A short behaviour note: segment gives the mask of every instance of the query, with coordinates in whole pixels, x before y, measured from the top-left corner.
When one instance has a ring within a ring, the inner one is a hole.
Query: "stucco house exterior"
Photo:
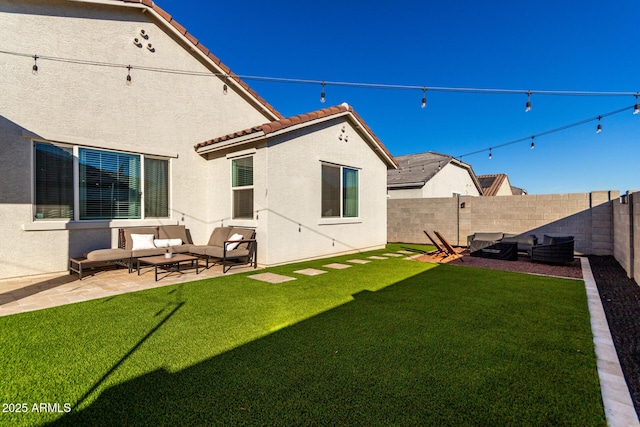
[[[387,196],[392,199],[406,198],[429,198],[450,197],[454,195],[461,195],[478,196],[482,195],[482,189],[470,165],[448,155],[432,152],[428,152],[395,157],[398,163],[398,169],[387,171]]]
[[[0,278],[66,271],[69,259],[94,249],[112,247],[117,243],[117,231],[120,227],[185,224],[196,244],[204,244],[217,225],[255,227],[259,245],[258,264],[268,265],[378,247],[386,244],[386,172],[397,167],[394,158],[353,109],[345,104],[286,119],[243,82],[167,13],[149,0],[28,0],[20,1],[0,0],[0,73],[0,169],[4,174],[0,192],[0,238],[4,243],[0,249]]]

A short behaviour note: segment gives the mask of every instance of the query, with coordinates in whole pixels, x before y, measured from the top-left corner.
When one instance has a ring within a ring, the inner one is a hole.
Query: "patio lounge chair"
[[[429,255],[435,255],[442,254],[443,258],[447,256],[447,253],[445,249],[438,243],[434,240],[430,234],[425,230],[423,230],[423,231],[430,241],[431,241],[432,245],[436,247],[436,250],[431,251],[426,254]]]
[[[223,273],[226,273],[232,267],[238,265],[252,265],[257,269],[257,242],[255,238],[255,230],[251,229],[234,227],[218,227],[213,230],[207,245],[191,245],[190,252],[197,255],[206,257],[206,268],[209,268],[209,260],[214,259],[212,266],[220,263],[223,267]]]
[[[462,257],[459,252],[455,250],[451,244],[437,231],[434,230],[434,233],[441,242],[444,247],[447,254],[447,257],[452,257],[456,260],[458,258],[462,260]]]

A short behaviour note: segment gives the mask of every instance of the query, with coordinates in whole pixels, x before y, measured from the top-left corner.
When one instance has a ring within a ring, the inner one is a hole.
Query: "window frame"
[[[230,178],[231,204],[230,208],[231,212],[230,216],[232,220],[254,220],[255,204],[255,181],[254,183],[255,171],[254,167],[255,161],[255,156],[253,152],[252,154],[243,155],[231,158],[229,158],[230,162]],[[251,157],[251,185],[234,185],[234,162]],[[250,216],[236,216],[235,208],[236,204],[236,192],[240,192],[243,191],[251,191],[251,212]]]
[[[95,223],[116,221],[123,222],[133,222],[138,223],[147,219],[153,220],[160,219],[171,219],[172,215],[171,203],[172,167],[171,157],[147,154],[111,149],[66,143],[59,143],[46,140],[32,139],[32,150],[33,156],[31,170],[31,189],[32,195],[31,200],[32,218],[31,223],[38,223],[42,224],[49,223]],[[129,218],[98,218],[80,219],[80,208],[81,202],[80,175],[80,149],[137,156],[139,160],[139,192],[140,216]],[[37,174],[35,154],[38,145],[47,145],[72,150],[73,212],[73,218],[38,218],[36,213]],[[145,206],[145,162],[147,158],[167,162],[167,180],[166,184],[167,192],[167,217],[147,216]]]
[[[321,161],[321,175],[320,202],[321,206],[320,213],[320,221],[324,223],[332,223],[336,221],[347,222],[359,222],[361,213],[360,199],[361,201],[360,192],[361,187],[360,182],[361,169],[356,167]],[[340,181],[339,186],[339,202],[340,206],[339,211],[339,215],[335,216],[325,216],[322,208],[323,206],[323,167],[329,167],[339,169],[339,177]],[[357,204],[356,209],[358,213],[354,216],[345,216],[345,201],[344,203],[345,194],[344,169],[356,172],[357,182],[357,193],[356,191]]]

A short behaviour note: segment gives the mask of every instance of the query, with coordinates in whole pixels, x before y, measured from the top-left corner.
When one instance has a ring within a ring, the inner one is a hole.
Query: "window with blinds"
[[[79,152],[79,171],[80,219],[139,219],[141,215],[141,207],[140,156],[136,155],[81,148]]]
[[[141,155],[77,147],[78,175],[78,187],[74,187],[74,150],[70,147],[62,147],[45,143],[35,143],[34,183],[35,205],[35,219],[70,219],[89,220],[112,219],[140,219],[144,217],[169,218],[169,161],[165,159],[150,158]],[[76,219],[74,213],[74,207],[76,201],[80,208]],[[142,163],[144,167],[144,179],[142,179]],[[144,193],[144,213],[142,210]]]
[[[233,211],[231,216],[235,219],[253,219],[254,192],[253,189],[253,157],[250,156],[231,160],[232,177]]]
[[[354,218],[359,216],[359,170],[335,165],[322,164],[321,204],[322,211],[320,215],[324,218]]]
[[[61,147],[44,143],[36,143],[34,147],[35,188],[34,213],[36,219],[73,219],[74,215],[73,162],[73,151],[71,147]]]

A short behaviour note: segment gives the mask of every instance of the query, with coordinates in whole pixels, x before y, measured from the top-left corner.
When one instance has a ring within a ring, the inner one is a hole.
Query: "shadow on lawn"
[[[448,278],[434,269],[375,292],[364,291],[356,294],[353,301],[177,372],[158,370],[107,389],[88,407],[66,415],[49,425],[311,425],[361,425],[384,424],[415,425],[449,425],[529,423],[534,425],[559,424],[593,425],[604,420],[598,391],[570,378],[549,392],[548,378],[542,378],[520,391],[513,371],[500,366],[474,367],[474,359],[497,356],[471,353],[467,348],[477,345],[472,336],[474,328],[490,327],[468,318],[463,301],[446,301],[453,284],[439,285]],[[498,357],[497,362],[508,364],[514,356],[496,343]],[[507,329],[525,328],[526,322],[519,313]],[[579,405],[591,392],[594,405]],[[177,306],[158,327],[181,307]],[[500,342],[501,329],[494,338]],[[569,357],[587,357],[578,353]]]

